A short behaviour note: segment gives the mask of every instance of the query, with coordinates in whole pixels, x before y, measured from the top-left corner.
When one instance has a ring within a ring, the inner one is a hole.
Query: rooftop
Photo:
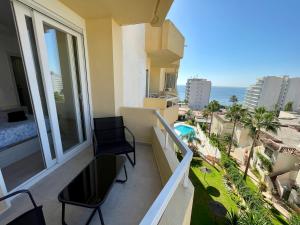
[[[282,128],[278,129],[277,134],[276,134],[269,132],[265,132],[272,137],[274,137],[272,139],[268,138],[268,141],[273,143],[274,147],[276,144],[276,148],[278,148],[280,152],[285,152],[294,154],[300,156],[300,132],[293,128],[289,127],[280,127]]]

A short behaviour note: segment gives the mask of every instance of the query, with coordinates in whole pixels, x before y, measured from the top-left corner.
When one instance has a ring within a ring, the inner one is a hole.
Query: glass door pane
[[[15,17],[19,33],[15,28],[13,15],[8,1],[3,1],[0,6],[7,11],[6,17],[1,18],[6,20],[12,30],[11,35],[6,34],[2,34],[0,53],[0,61],[2,74],[0,78],[0,166],[2,174],[7,190],[10,191],[19,186],[41,172],[43,170],[51,165],[51,160],[49,146],[47,135],[47,128],[43,118],[43,114],[41,108],[41,100],[38,92],[35,67],[30,47],[30,43],[25,20],[25,10],[18,8],[15,9]]]
[[[53,94],[55,101],[57,115],[60,133],[63,153],[84,141],[84,137],[82,128],[83,118],[79,100],[78,85],[77,86],[78,69],[76,69],[76,65],[78,64],[77,59],[74,54],[74,47],[73,41],[75,37],[70,34],[56,28],[48,24],[44,24],[44,37],[46,46],[48,63],[52,84]]]

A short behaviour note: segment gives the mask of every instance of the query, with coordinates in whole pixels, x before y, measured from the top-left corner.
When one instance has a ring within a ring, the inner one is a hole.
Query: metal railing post
[[[166,130],[165,138],[164,149],[167,149],[168,144],[168,140],[169,136],[168,132]]]

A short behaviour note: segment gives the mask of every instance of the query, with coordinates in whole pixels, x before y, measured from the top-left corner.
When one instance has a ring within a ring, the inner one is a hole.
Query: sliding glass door
[[[15,1],[13,3],[20,40],[25,59],[25,63],[31,82],[31,91],[36,101],[34,107],[38,110],[37,120],[42,138],[44,155],[47,167],[64,160],[90,144],[91,135],[90,128],[90,123],[86,76],[83,43],[83,38],[81,34],[58,22],[27,7],[21,3]]]

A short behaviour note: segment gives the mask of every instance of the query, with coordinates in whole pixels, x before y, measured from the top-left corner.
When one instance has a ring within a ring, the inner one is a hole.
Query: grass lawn
[[[232,210],[236,211],[237,207],[230,197],[223,183],[222,176],[224,174],[221,170],[219,171],[204,161],[199,161],[198,166],[194,163],[192,164],[190,174],[190,178],[195,187],[194,199],[192,215],[191,225],[201,225],[224,224],[224,218],[215,218],[209,207],[209,202],[213,200],[217,201],[223,204],[228,211]],[[199,169],[204,166],[210,169],[211,173],[206,174],[205,181],[203,172]]]

